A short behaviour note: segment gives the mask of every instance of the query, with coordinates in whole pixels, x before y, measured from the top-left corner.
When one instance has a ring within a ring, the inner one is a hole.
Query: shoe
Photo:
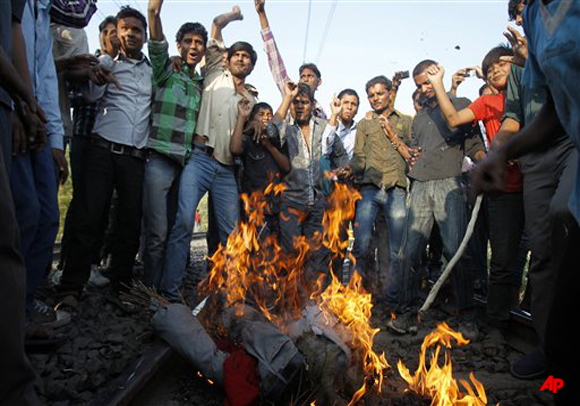
[[[546,366],[546,362],[544,354],[539,350],[535,350],[519,359],[519,360],[511,364],[510,369],[510,373],[516,378],[524,380],[531,380],[539,378],[546,374],[547,371]]]
[[[98,266],[94,264],[94,265],[91,266],[91,271],[89,281],[88,279],[88,284],[92,286],[99,287],[103,287],[109,284],[111,282],[108,278],[103,275]]]
[[[38,300],[34,300],[32,308],[28,314],[28,319],[32,324],[49,328],[58,328],[71,322],[71,314],[62,310],[55,310],[42,301]]]
[[[396,317],[392,317],[386,324],[387,328],[398,334],[405,334],[409,333],[412,334],[416,334],[418,329],[417,324],[417,320],[414,314],[410,312],[406,312]]]

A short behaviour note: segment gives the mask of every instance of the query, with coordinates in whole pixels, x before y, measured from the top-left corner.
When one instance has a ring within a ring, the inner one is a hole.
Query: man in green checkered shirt
[[[145,285],[158,289],[161,281],[167,235],[169,226],[168,219],[175,215],[177,190],[181,171],[191,153],[193,136],[200,106],[203,78],[194,70],[206,51],[207,30],[200,23],[184,23],[176,34],[177,49],[181,58],[181,71],[175,70],[168,52],[168,43],[163,34],[160,15],[163,0],[150,0],[148,6],[148,19],[150,27],[149,56],[153,70],[154,98],[153,103],[153,121],[147,145],[149,150],[145,167],[143,211],[145,234],[144,267]]]

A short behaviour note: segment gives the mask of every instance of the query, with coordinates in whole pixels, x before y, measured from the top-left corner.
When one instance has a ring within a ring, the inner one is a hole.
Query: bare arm
[[[12,23],[12,59],[13,65],[24,81],[24,85],[28,88],[31,95],[33,94],[32,87],[32,82],[29,73],[26,52],[26,47],[23,35],[21,29],[21,24],[13,20]]]
[[[280,169],[285,173],[290,172],[291,167],[290,162],[288,157],[278,150],[274,144],[270,140],[266,134],[262,134],[260,138],[261,145],[270,152],[274,160]]]
[[[211,31],[211,38],[212,38],[223,42],[222,31],[230,22],[237,20],[243,20],[243,16],[240,10],[239,6],[235,5],[231,11],[221,14],[214,18]]]
[[[513,135],[519,132],[521,128],[520,124],[517,120],[508,117],[504,119],[498,132],[492,141],[492,149],[498,149],[509,140],[511,139]]]
[[[428,71],[427,76],[432,84],[440,107],[447,123],[452,128],[473,122],[475,119],[474,113],[468,108],[457,111],[451,102],[445,91],[443,83],[443,78],[444,70],[442,66],[439,65],[431,67]]]
[[[234,155],[241,155],[243,152],[243,133],[246,121],[251,111],[251,108],[249,104],[249,100],[244,98],[238,102],[238,114],[236,124],[232,136],[230,140],[230,153]]]
[[[148,19],[150,30],[150,36],[152,40],[159,41],[163,41],[163,32],[160,14],[163,2],[163,0],[149,0],[148,7]]]
[[[298,88],[296,84],[292,82],[287,82],[285,86],[285,92],[284,97],[279,107],[274,116],[277,119],[281,121],[285,120],[289,110],[291,104],[298,92]]]
[[[262,31],[269,28],[269,23],[265,10],[265,0],[255,0],[255,7],[258,14],[261,27]]]
[[[5,53],[3,48],[0,46],[0,86],[4,89],[14,98],[19,98],[29,105],[34,105],[34,98],[29,89],[26,85],[23,80],[14,67],[11,61]]]
[[[331,115],[329,119],[329,125],[334,128],[336,129],[338,124],[338,118],[342,109],[342,101],[336,97],[336,94],[333,98],[333,100],[330,105],[332,114]]]

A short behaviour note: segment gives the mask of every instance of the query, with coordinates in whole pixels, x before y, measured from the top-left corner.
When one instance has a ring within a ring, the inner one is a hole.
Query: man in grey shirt
[[[92,101],[101,100],[101,107],[94,125],[85,178],[91,185],[85,188],[79,200],[75,200],[74,219],[76,232],[69,242],[69,253],[63,272],[60,288],[62,295],[79,296],[90,275],[92,251],[100,230],[102,220],[111,200],[113,189],[117,191],[118,201],[117,211],[118,239],[112,254],[112,268],[111,281],[113,289],[118,292],[122,287],[131,283],[134,260],[138,249],[141,222],[144,163],[144,148],[149,134],[152,90],[152,69],[147,59],[141,51],[146,37],[146,19],[140,12],[129,7],[123,7],[116,16],[118,36],[120,41],[120,54],[115,58],[103,54],[93,76],[102,77],[113,74],[116,82],[101,86],[90,83],[88,87],[88,98]]]
[[[399,333],[407,332],[412,320],[409,308],[417,298],[418,274],[412,269],[418,262],[427,242],[435,221],[439,227],[443,243],[443,254],[449,261],[457,250],[465,232],[467,221],[465,189],[462,184],[461,167],[465,154],[476,160],[482,159],[485,155],[482,141],[474,126],[470,125],[451,130],[447,125],[438,104],[432,84],[428,81],[426,72],[431,66],[436,65],[436,61],[426,60],[419,63],[412,72],[416,84],[427,101],[426,107],[413,120],[412,130],[417,146],[421,148],[421,154],[408,175],[412,181],[406,234],[403,239],[399,256],[401,284],[399,313],[403,316],[389,323],[389,327]],[[458,263],[451,274],[451,281],[455,305],[458,311],[469,310],[473,305],[473,277]],[[467,107],[471,102],[465,98],[451,98],[452,103],[459,109]],[[464,326],[465,333],[474,333],[474,325]]]
[[[311,239],[317,231],[322,234],[322,222],[324,214],[325,198],[323,191],[324,172],[321,167],[321,160],[326,156],[331,160],[331,167],[338,168],[337,175],[343,177],[350,173],[348,156],[334,128],[325,120],[314,116],[313,112],[315,104],[313,92],[309,86],[303,83],[298,85],[288,82],[285,96],[272,122],[279,127],[282,141],[287,143],[289,156],[291,163],[291,171],[282,179],[285,188],[281,201],[280,239],[282,247],[287,253],[294,250],[293,237],[304,236]],[[322,247],[310,257],[305,281],[314,283],[319,272],[325,272],[328,268],[330,259],[326,248]],[[294,105],[296,118],[292,126],[286,119],[290,105]]]

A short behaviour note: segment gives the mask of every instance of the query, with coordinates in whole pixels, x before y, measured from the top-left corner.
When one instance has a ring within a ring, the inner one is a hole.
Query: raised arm
[[[161,10],[163,2],[163,0],[149,0],[148,7],[148,20],[150,31],[150,39],[157,41],[162,41],[164,36],[162,26],[160,15]]]
[[[449,127],[453,128],[473,122],[475,119],[475,114],[468,108],[457,111],[446,93],[443,83],[444,68],[440,65],[437,65],[430,68],[427,72],[427,76],[433,86],[440,107],[443,113],[445,119]]]
[[[283,97],[285,93],[285,84],[291,80],[288,75],[284,62],[281,56],[269,25],[265,10],[265,0],[255,0],[255,6],[259,17],[261,28],[261,34],[264,44],[264,49],[266,53],[270,69],[274,80]]]
[[[232,136],[230,140],[230,153],[234,155],[241,155],[243,152],[243,133],[246,122],[250,114],[251,110],[250,101],[244,98],[239,100],[238,105],[238,114],[236,124]]]
[[[232,7],[231,11],[221,14],[214,18],[211,31],[211,37],[219,41],[223,41],[222,31],[230,22],[238,20],[243,20],[243,16],[238,5]]]
[[[288,113],[291,104],[298,92],[298,87],[295,83],[291,82],[287,82],[285,85],[285,90],[283,99],[279,107],[274,116],[278,121],[284,121]]]

